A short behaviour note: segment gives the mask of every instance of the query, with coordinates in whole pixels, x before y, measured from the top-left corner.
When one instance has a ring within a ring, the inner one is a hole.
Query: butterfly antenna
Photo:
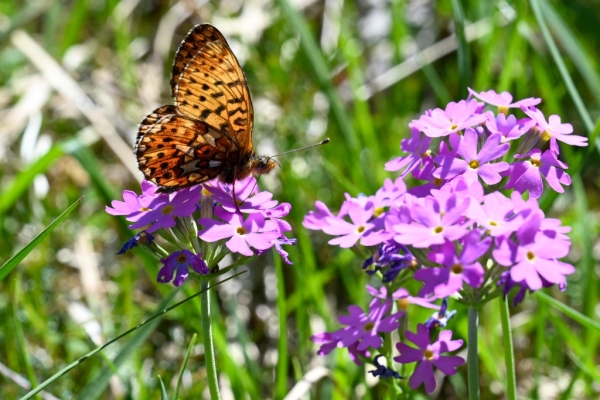
[[[330,142],[330,138],[327,138],[323,140],[322,141],[315,144],[300,148],[291,150],[275,155],[268,157],[271,158],[276,157],[287,154],[299,151],[304,150],[322,145],[326,144]]]

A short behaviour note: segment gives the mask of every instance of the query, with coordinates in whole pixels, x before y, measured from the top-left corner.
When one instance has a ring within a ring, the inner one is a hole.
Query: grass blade
[[[535,292],[535,296],[540,300],[552,306],[571,318],[578,322],[585,327],[589,329],[594,329],[600,332],[600,322],[595,321],[589,318],[570,307],[563,303],[551,297],[545,293],[539,291]]]
[[[26,256],[49,234],[66,218],[81,201],[84,198],[82,197],[70,206],[55,220],[23,248],[3,264],[0,268],[0,280],[3,280]]]
[[[460,90],[459,93],[461,99],[466,98],[468,94],[467,87],[471,85],[470,58],[468,45],[465,34],[464,15],[463,9],[460,0],[451,0],[454,18],[454,21],[458,46],[457,52],[458,56],[459,86]]]
[[[180,386],[183,374],[191,356],[196,340],[198,334],[194,333],[191,340],[189,345],[184,359],[179,372],[177,380],[174,394],[173,399],[176,400],[178,399]]]
[[[161,389],[161,400],[168,400],[168,395],[164,384],[162,379],[160,375],[157,375],[157,377],[159,381]]]

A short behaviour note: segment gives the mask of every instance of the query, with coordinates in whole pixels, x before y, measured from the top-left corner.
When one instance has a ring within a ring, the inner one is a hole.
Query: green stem
[[[503,297],[499,297],[498,302],[500,309],[501,324],[503,333],[504,353],[507,379],[506,392],[507,398],[510,400],[517,400],[516,379],[514,353],[511,328],[510,323],[510,318],[507,299]]]
[[[287,392],[288,364],[288,357],[287,322],[287,309],[285,289],[285,278],[281,260],[276,252],[273,249],[273,255],[277,278],[277,288],[278,290],[277,305],[279,316],[279,323],[278,356],[276,372],[275,399],[283,399]]]
[[[468,310],[468,343],[467,352],[468,384],[469,400],[479,400],[479,379],[478,356],[478,310],[470,306]]]
[[[201,295],[201,318],[203,339],[207,377],[211,399],[216,400],[220,399],[220,395],[219,391],[213,340],[210,313],[210,295],[208,289],[208,282],[203,282],[201,286],[203,291]]]

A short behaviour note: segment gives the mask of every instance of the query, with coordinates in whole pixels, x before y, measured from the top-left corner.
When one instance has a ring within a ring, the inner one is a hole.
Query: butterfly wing
[[[236,151],[230,151],[233,145],[230,139],[203,121],[195,120],[179,114],[175,106],[170,105],[161,107],[146,116],[140,125],[135,150],[139,167],[146,179],[153,182],[167,190],[195,185],[218,176],[229,163],[236,160],[239,156]]]
[[[180,46],[173,66],[171,83],[173,96],[178,111],[185,116],[205,122],[229,138],[239,151],[240,159],[244,159],[252,153],[253,108],[247,83],[241,66],[221,33],[214,26],[202,24],[194,27],[188,34]]]

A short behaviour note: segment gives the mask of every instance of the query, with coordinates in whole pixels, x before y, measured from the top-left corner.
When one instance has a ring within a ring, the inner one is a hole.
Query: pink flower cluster
[[[182,189],[172,193],[157,193],[158,187],[146,181],[142,181],[142,195],[126,190],[123,194],[123,201],[114,200],[111,207],[106,206],[106,212],[113,215],[124,215],[128,221],[133,222],[128,228],[135,229],[146,227],[144,235],[137,235],[125,244],[120,253],[143,243],[146,247],[153,245],[153,250],[162,250],[152,243],[154,238],[150,233],[162,233],[171,241],[176,235],[178,226],[189,226],[181,221],[199,214],[201,197],[210,196],[210,213],[214,218],[201,218],[197,221],[204,229],[199,230],[198,237],[203,241],[210,243],[223,241],[228,251],[248,257],[258,255],[274,246],[287,264],[292,264],[288,257],[288,253],[282,248],[282,244],[295,244],[296,240],[286,238],[285,233],[291,231],[291,227],[284,219],[292,208],[289,203],[279,203],[272,199],[273,195],[266,191],[258,191],[256,179],[251,176],[230,186],[215,180],[194,187]],[[159,274],[158,281],[164,283],[172,280],[175,273],[175,286],[182,284],[188,273],[188,266],[200,274],[207,274],[208,270],[199,252],[194,253],[188,250],[182,250],[165,257],[165,253],[159,251],[157,255],[164,265]],[[194,237],[198,229],[194,228]]]
[[[548,119],[535,107],[542,100],[532,98],[514,102],[510,93],[476,92],[470,91],[473,98],[446,105],[445,109],[430,110],[409,124],[411,135],[400,143],[405,155],[388,162],[385,167],[389,171],[401,171],[401,176],[394,181],[387,179],[375,195],[352,197],[347,195],[337,215],[319,200],[303,221],[304,227],[334,236],[328,243],[346,248],[360,245],[373,255],[362,264],[366,271],[381,278],[382,290],[388,287],[395,293],[386,300],[373,299],[368,314],[350,305],[350,317],[339,317],[339,322],[348,326],[338,331],[315,335],[312,340],[322,344],[319,354],[326,354],[337,347],[348,347],[354,361],[367,357],[381,346],[381,338],[374,337],[397,329],[401,311],[386,316],[391,309],[390,301],[401,292],[408,298],[408,292],[394,282],[412,279],[421,283],[418,296],[411,297],[413,303],[426,307],[433,300],[454,296],[469,304],[480,305],[500,294],[506,295],[514,287],[520,287],[514,301],[521,301],[526,292],[553,285],[565,289],[567,275],[574,273],[574,267],[559,260],[569,254],[570,242],[566,234],[571,230],[556,219],[546,218],[537,201],[543,191],[543,176],[551,188],[558,192],[571,183],[564,163],[558,160],[560,143],[585,147],[587,138],[574,135],[571,124],[561,123],[560,116],[552,115]],[[432,364],[448,375],[461,363],[454,358],[445,365],[436,362],[439,348],[450,352],[461,346],[457,341],[450,341],[451,331],[440,332],[437,343],[431,344],[425,326],[420,324],[416,334],[407,332],[406,337],[420,348],[409,350],[403,342],[398,344],[399,362],[423,360],[409,381],[413,388],[423,383],[429,393],[435,388]],[[407,189],[403,180],[409,173],[423,184]],[[517,154],[510,155],[511,141],[519,140]],[[397,376],[376,363],[383,377]],[[508,113],[511,108],[524,115],[519,119]],[[442,324],[436,323],[431,326],[445,326],[448,318],[441,315]],[[498,113],[487,109],[485,103],[497,107]],[[514,190],[508,196],[500,192],[501,188]],[[522,198],[524,192],[529,192],[529,201]]]

